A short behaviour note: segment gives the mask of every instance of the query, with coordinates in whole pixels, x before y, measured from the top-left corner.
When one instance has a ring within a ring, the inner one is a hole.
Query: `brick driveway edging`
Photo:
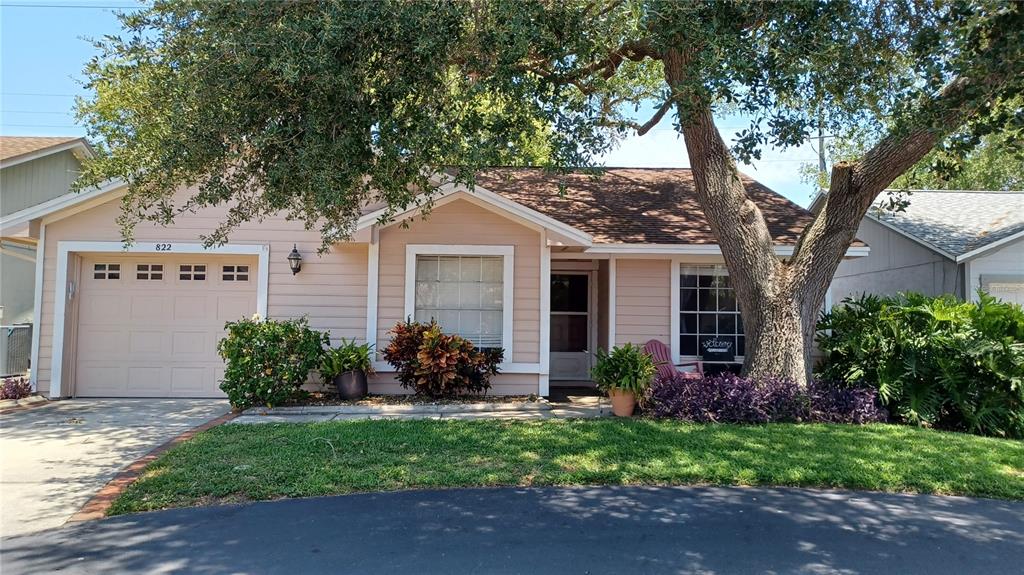
[[[121,471],[84,505],[81,509],[68,519],[66,523],[80,522],[103,518],[116,499],[133,483],[140,477],[143,470],[160,456],[172,448],[190,439],[199,433],[228,422],[240,415],[239,413],[231,412],[189,430],[157,447],[132,463]]]

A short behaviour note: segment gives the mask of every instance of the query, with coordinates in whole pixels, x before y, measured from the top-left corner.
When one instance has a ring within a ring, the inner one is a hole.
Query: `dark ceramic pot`
[[[357,370],[342,373],[335,377],[333,381],[337,388],[339,398],[345,400],[358,399],[367,395],[368,391],[367,374],[363,371]]]

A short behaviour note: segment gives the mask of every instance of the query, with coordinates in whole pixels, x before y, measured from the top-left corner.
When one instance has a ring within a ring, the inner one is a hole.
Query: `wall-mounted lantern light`
[[[290,269],[294,275],[298,273],[301,269],[302,262],[302,258],[301,254],[297,250],[297,245],[293,245],[293,249],[287,257]]]

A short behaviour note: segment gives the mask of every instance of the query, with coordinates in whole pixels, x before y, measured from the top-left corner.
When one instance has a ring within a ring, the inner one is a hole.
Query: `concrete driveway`
[[[229,411],[227,400],[125,399],[76,399],[55,402],[46,406],[0,416],[0,536],[6,537],[60,526],[122,469],[154,448],[182,433]]]

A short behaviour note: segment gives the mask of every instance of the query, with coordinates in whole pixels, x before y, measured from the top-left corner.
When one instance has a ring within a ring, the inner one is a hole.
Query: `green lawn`
[[[326,495],[366,491],[473,486],[611,484],[720,484],[808,486],[971,495],[1024,500],[1024,442],[888,425],[854,426],[815,424],[779,424],[758,426],[698,425],[667,421],[602,419],[570,421],[356,421],[302,424],[225,425],[203,433],[163,455],[113,505],[110,514],[229,501]]]

